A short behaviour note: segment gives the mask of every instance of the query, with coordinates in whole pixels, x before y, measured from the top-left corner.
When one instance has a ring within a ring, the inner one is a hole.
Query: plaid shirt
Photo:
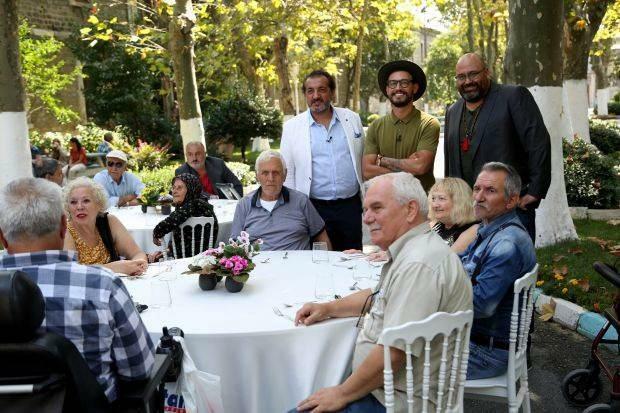
[[[72,341],[87,362],[89,368],[103,388],[109,401],[114,401],[117,397],[117,376],[134,380],[147,378],[154,363],[154,347],[148,333],[122,280],[105,268],[81,265],[77,261],[75,252],[52,250],[38,252],[0,255],[0,270],[21,270],[28,274],[38,285],[45,299],[46,315],[41,328],[65,337]]]

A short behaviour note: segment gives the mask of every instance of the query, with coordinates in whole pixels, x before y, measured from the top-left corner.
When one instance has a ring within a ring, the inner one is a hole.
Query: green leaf
[[[80,31],[81,34],[86,35],[88,34],[93,30],[89,27],[83,27],[85,28],[81,28]]]
[[[99,19],[95,15],[91,15],[87,20],[87,22],[92,24],[95,25],[99,23]]]
[[[247,282],[249,278],[249,274],[240,274],[242,275],[232,276],[231,276],[233,280],[238,282],[245,283]]]

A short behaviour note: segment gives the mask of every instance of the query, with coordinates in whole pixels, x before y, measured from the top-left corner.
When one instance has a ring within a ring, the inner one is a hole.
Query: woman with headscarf
[[[170,215],[156,226],[153,231],[153,242],[160,247],[161,239],[167,234],[172,232],[177,250],[175,256],[179,257],[191,255],[191,249],[192,233],[187,227],[183,233],[185,251],[184,255],[181,250],[181,234],[180,225],[184,223],[190,217],[214,217],[213,239],[217,239],[218,229],[218,223],[212,206],[204,195],[202,195],[202,187],[198,178],[191,174],[187,173],[183,173],[174,177],[172,181],[172,190],[173,204],[176,208]],[[213,242],[213,240],[207,240],[203,243],[205,251]],[[195,252],[199,245],[200,239],[197,238]]]

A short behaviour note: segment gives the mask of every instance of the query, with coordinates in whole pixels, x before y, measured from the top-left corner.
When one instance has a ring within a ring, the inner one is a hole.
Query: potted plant
[[[228,244],[220,243],[219,248],[209,249],[193,257],[187,273],[199,273],[199,285],[202,290],[210,290],[214,289],[219,281],[225,276],[225,288],[230,292],[235,293],[241,291],[249,278],[249,273],[254,269],[255,265],[252,261],[252,257],[258,253],[262,240],[258,240],[253,243],[249,242],[249,233],[242,232],[235,242],[231,239]]]
[[[149,207],[154,208],[157,204],[158,200],[160,196],[160,188],[155,186],[147,185],[143,190],[138,198],[138,201],[141,205],[143,213],[146,213]]]

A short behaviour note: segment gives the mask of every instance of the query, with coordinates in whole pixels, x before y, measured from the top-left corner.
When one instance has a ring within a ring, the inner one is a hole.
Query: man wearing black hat
[[[422,96],[426,88],[426,77],[422,69],[415,63],[403,60],[389,62],[381,67],[378,74],[379,88],[390,101],[392,106],[391,112],[373,122],[367,130],[362,166],[363,176],[365,180],[387,173],[402,171],[414,174],[421,182],[427,192],[434,183],[433,168],[435,154],[439,139],[440,125],[437,119],[415,108],[413,102]]]

